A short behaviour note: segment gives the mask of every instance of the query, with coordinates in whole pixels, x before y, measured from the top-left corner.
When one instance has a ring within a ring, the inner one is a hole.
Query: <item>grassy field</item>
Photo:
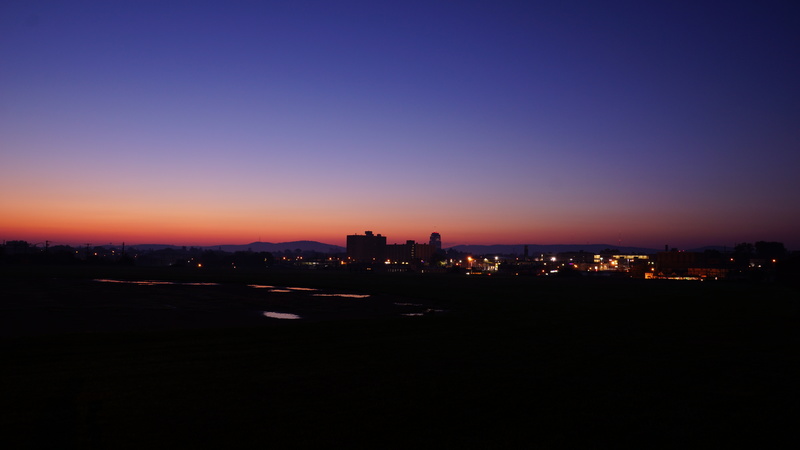
[[[795,435],[800,365],[797,288],[774,285],[591,279],[554,279],[311,272],[255,273],[128,268],[2,268],[1,310],[6,331],[2,337],[3,439],[18,448],[298,447],[365,447],[396,448],[422,445],[473,448],[656,446],[714,445],[747,440],[764,444]],[[372,295],[367,299],[336,302],[300,294],[285,297],[245,288],[247,284],[302,287]],[[219,286],[144,286],[90,282],[95,278],[223,283]],[[277,306],[291,309],[315,320],[276,321],[248,313]],[[437,312],[418,317],[403,317],[397,303],[414,303]],[[66,330],[54,325],[68,321]]]

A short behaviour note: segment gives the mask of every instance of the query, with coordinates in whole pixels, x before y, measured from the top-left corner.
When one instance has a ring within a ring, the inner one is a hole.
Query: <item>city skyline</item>
[[[43,249],[62,246],[78,248],[92,248],[96,247],[115,248],[188,248],[218,249],[226,251],[273,251],[296,250],[300,248],[304,251],[313,251],[325,253],[334,252],[344,252],[347,248],[347,241],[352,236],[364,236],[360,232],[348,236],[341,244],[334,242],[325,242],[308,239],[300,239],[289,241],[273,241],[259,240],[244,242],[220,242],[213,244],[204,244],[181,242],[134,242],[128,241],[108,242],[89,239],[71,242],[46,239],[39,241],[16,238],[12,239],[2,239],[2,245],[17,242],[32,248]],[[784,245],[788,252],[800,251],[796,248],[787,246],[781,241],[769,241],[761,240],[737,242],[733,244],[715,244],[699,245],[692,247],[671,245],[667,243],[650,247],[638,245],[629,245],[623,242],[547,243],[528,241],[489,244],[479,243],[451,243],[439,240],[437,247],[444,250],[456,249],[460,251],[484,253],[519,253],[529,246],[548,252],[581,251],[599,251],[606,248],[637,252],[682,251],[693,251],[716,250],[726,252],[733,252],[736,246],[763,243]],[[430,239],[408,239],[397,236],[383,236],[386,240],[387,245],[402,245],[411,242],[419,244],[431,244]],[[265,246],[278,248],[276,250],[264,249]],[[437,231],[431,234],[440,235]]]
[[[355,2],[245,2],[230,4],[159,2],[10,2],[0,8],[0,167],[0,239],[35,242],[212,245],[309,240],[344,246],[346,235],[373,229],[400,242],[441,232],[444,247],[465,244],[606,244],[652,248],[730,246],[741,242],[776,241],[800,250],[800,178],[795,174],[800,164],[800,61],[800,18],[786,2],[720,6],[712,1],[686,5],[644,5],[621,2],[552,4],[411,2],[402,6]]]

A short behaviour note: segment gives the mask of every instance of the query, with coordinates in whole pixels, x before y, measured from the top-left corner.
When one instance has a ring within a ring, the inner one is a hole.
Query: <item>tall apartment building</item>
[[[372,231],[365,231],[365,235],[348,235],[346,240],[347,250],[347,256],[350,261],[355,262],[380,262],[385,260],[386,252],[386,237],[380,234],[374,235]]]

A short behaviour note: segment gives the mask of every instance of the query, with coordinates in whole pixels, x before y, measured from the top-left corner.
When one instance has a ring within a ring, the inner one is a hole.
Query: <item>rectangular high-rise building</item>
[[[363,263],[380,262],[384,261],[386,250],[386,237],[380,234],[374,235],[372,231],[365,231],[365,235],[347,235],[347,256],[350,261]]]

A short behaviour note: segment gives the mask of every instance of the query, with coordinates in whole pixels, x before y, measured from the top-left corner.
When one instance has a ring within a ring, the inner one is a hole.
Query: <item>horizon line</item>
[[[60,246],[83,247],[87,245],[94,247],[123,246],[129,247],[144,246],[196,247],[207,248],[230,246],[243,246],[257,244],[266,244],[277,245],[304,242],[315,243],[332,247],[346,248],[346,245],[334,244],[315,240],[305,239],[278,242],[264,241],[259,240],[241,244],[213,244],[209,245],[195,244],[147,242],[129,243],[125,241],[93,244],[94,243],[61,242],[48,240],[34,243],[21,239],[5,239],[2,244],[14,241],[24,241],[35,247],[46,244],[50,246]],[[499,243],[489,244],[477,244],[465,243],[442,245],[443,250],[463,246],[475,246],[484,247],[507,246],[601,246],[612,248],[631,248],[661,251],[661,246],[631,245],[623,245],[598,242],[594,243],[555,243],[549,244],[520,242],[522,243],[506,244]],[[733,248],[738,244],[730,245],[709,244],[697,246],[686,246],[685,249],[692,249],[712,247]],[[685,248],[665,244],[664,248],[672,249]]]

